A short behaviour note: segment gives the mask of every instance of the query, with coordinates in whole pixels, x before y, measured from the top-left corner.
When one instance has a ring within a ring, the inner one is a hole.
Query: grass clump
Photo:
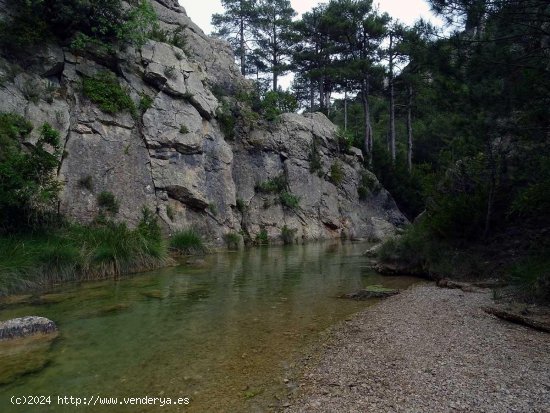
[[[112,192],[104,191],[97,196],[97,201],[101,211],[107,212],[113,215],[115,215],[119,212],[120,206],[119,202]]]
[[[88,176],[81,177],[78,182],[79,187],[86,189],[91,192],[92,190],[93,192],[93,179],[91,175],[86,175]]]
[[[207,250],[200,235],[196,230],[192,229],[186,229],[188,230],[179,231],[173,235],[170,241],[170,249],[175,252],[179,254],[186,255],[191,255],[204,253]]]
[[[182,134],[186,134],[189,133],[189,130],[187,126],[183,124],[181,125],[180,126],[179,132]]]
[[[238,233],[232,232],[224,234],[223,238],[226,245],[228,249],[233,250],[238,250],[240,246],[241,241],[241,237]]]
[[[365,200],[373,193],[380,191],[381,187],[379,183],[373,174],[367,171],[364,171],[361,176],[361,179],[358,188],[358,193],[360,200]]]
[[[285,191],[280,194],[279,199],[282,205],[290,209],[295,209],[299,207],[299,197],[289,192]]]
[[[153,106],[153,102],[154,102],[153,98],[144,93],[140,95],[140,100],[138,106],[139,109],[141,113],[145,112]]]
[[[316,173],[320,176],[322,176],[322,166],[323,168],[321,157],[317,144],[314,140],[310,146],[310,152],[308,156],[310,173]]]
[[[89,226],[75,225],[66,225],[51,231],[31,234],[15,234],[0,236],[0,296],[28,289],[49,286],[60,282],[99,279],[162,267],[168,263],[167,249],[162,239],[160,229],[156,218],[150,210],[144,208],[140,222],[136,229],[130,229],[123,223],[106,222]]]
[[[102,111],[111,114],[115,114],[127,109],[131,114],[135,116],[137,112],[135,105],[125,89],[120,85],[115,74],[109,71],[102,71],[91,77],[88,77],[83,80],[83,94],[93,102],[97,104]]]
[[[267,245],[269,242],[268,234],[266,229],[265,228],[261,228],[259,233],[256,236],[255,243],[258,245]]]

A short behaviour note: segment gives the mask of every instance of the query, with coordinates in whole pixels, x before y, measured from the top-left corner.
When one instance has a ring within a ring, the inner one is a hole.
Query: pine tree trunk
[[[373,150],[372,127],[370,117],[370,108],[368,99],[369,87],[370,86],[368,78],[363,81],[362,87],[362,91],[361,95],[364,117],[364,148],[369,160],[369,166],[372,167],[372,154]]]
[[[389,139],[392,164],[395,165],[396,157],[396,143],[395,120],[395,108],[394,85],[394,76],[393,72],[394,66],[393,43],[393,34],[390,33],[390,44],[389,67],[389,80],[390,114],[390,134]]]
[[[246,73],[246,58],[245,49],[244,28],[244,23],[243,19],[241,19],[240,24],[240,34],[239,32],[240,40],[240,59],[241,73],[244,77]]]
[[[413,89],[411,85],[409,86],[408,101],[407,126],[408,143],[407,160],[408,169],[409,173],[412,173],[412,164],[413,144],[413,140],[412,117],[412,111]]]

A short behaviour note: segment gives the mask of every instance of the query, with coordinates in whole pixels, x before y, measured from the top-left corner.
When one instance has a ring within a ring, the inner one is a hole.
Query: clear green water
[[[185,265],[135,276],[118,281],[107,281],[68,286],[25,303],[4,305],[0,312],[0,320],[27,315],[45,316],[57,322],[60,333],[47,353],[48,362],[45,367],[0,387],[0,411],[5,412],[161,412],[259,412],[276,410],[291,390],[299,369],[295,366],[304,349],[318,338],[321,331],[372,303],[337,299],[339,294],[358,290],[367,285],[378,284],[394,288],[406,288],[417,280],[401,277],[380,277],[368,269],[368,259],[362,255],[366,244],[323,244],[301,246],[260,248],[240,252],[209,255],[199,265]],[[191,397],[191,403],[185,407],[131,406],[101,407],[57,405],[57,395],[116,397],[131,396]],[[11,395],[53,395],[51,406],[14,406],[9,403]],[[0,359],[0,370],[10,368]]]

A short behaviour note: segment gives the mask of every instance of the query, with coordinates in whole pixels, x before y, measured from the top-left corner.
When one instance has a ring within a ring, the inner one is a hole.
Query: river
[[[21,355],[21,346],[14,350],[12,343],[3,343],[0,349],[0,376],[10,377],[0,388],[0,411],[5,412],[239,412],[276,411],[294,391],[306,350],[321,339],[326,329],[373,303],[339,299],[338,295],[375,284],[393,288],[406,288],[417,280],[406,277],[381,277],[369,269],[370,260],[361,254],[368,246],[360,243],[319,243],[297,246],[263,247],[237,252],[215,253],[193,263],[115,280],[68,285],[39,296],[25,297],[17,304],[0,303],[0,320],[29,315],[40,315],[56,321],[60,332],[53,344],[32,340],[26,346],[30,349]],[[123,397],[144,397],[189,398],[189,404],[174,406],[124,405]],[[117,407],[59,405],[58,396],[80,397],[81,402],[99,397],[118,397]],[[13,396],[51,395],[50,404],[15,406],[9,400]],[[21,366],[21,356],[36,371],[17,377],[13,376]],[[18,353],[14,363],[14,351]]]

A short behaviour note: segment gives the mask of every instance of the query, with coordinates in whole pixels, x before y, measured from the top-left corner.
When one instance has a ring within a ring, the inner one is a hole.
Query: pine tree
[[[247,64],[248,64],[247,53],[250,49],[250,44],[253,39],[253,34],[258,22],[258,9],[257,0],[222,0],[222,4],[225,9],[224,14],[214,14],[212,17],[212,24],[218,30],[213,34],[228,41],[239,58],[241,71],[244,76],[248,73]]]

